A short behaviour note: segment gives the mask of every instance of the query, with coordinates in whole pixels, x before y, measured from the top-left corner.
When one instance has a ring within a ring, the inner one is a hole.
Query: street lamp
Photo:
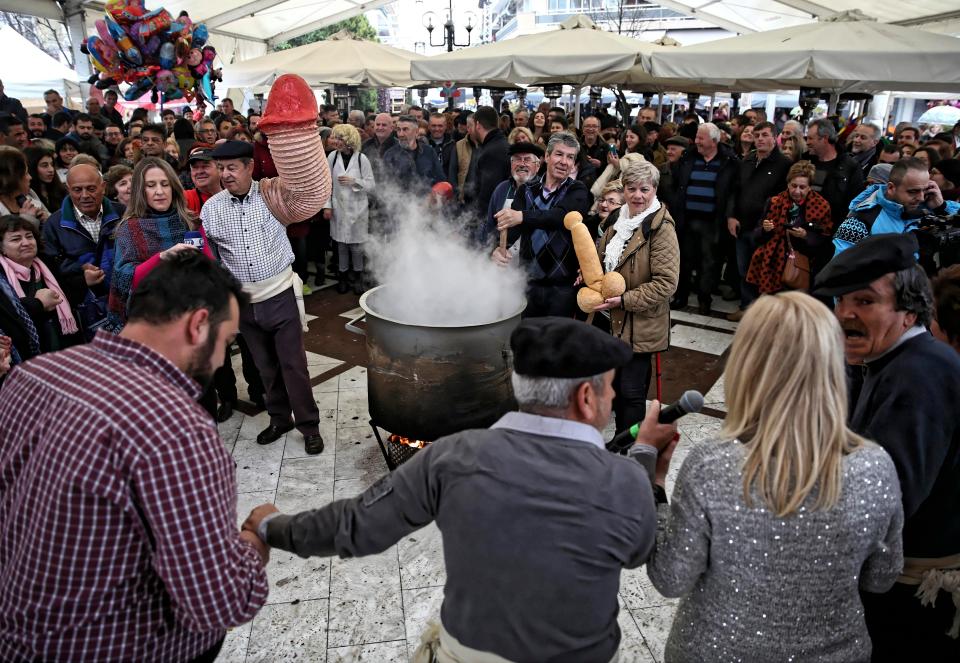
[[[448,0],[448,9],[443,27],[443,35],[439,43],[434,43],[432,36],[435,28],[434,21],[436,14],[432,11],[425,13],[422,20],[424,27],[428,30],[430,47],[445,47],[448,52],[452,52],[455,47],[470,47],[472,34],[474,28],[473,21],[476,15],[470,11],[466,12],[467,23],[465,27],[467,34],[466,43],[457,43],[455,36],[455,27],[453,16],[452,0]],[[454,109],[454,99],[452,95],[448,99],[449,109]]]

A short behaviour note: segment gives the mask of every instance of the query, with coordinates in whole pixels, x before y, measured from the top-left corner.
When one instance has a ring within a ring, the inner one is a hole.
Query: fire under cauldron
[[[414,324],[393,319],[384,313],[391,291],[388,283],[367,291],[360,299],[360,306],[365,313],[368,360],[368,405],[373,429],[388,466],[391,470],[406,460],[425,444],[444,436],[466,429],[488,427],[504,414],[516,407],[510,380],[512,357],[509,345],[510,334],[518,324],[526,303],[519,294],[502,316],[488,322],[458,326]],[[393,433],[384,445],[377,427]]]

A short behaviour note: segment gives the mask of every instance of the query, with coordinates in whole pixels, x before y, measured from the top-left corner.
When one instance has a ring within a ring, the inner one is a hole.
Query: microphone
[[[703,406],[704,398],[697,390],[687,390],[678,401],[661,409],[657,421],[662,424],[672,423],[687,414],[699,412]],[[635,441],[639,432],[640,423],[636,423],[618,434],[605,446],[607,450],[615,453],[619,453],[630,447]]]

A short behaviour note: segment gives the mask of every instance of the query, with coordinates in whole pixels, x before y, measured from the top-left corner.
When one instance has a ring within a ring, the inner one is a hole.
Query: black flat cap
[[[593,326],[570,318],[550,317],[524,319],[511,335],[510,344],[514,354],[514,370],[517,374],[530,377],[565,378],[591,377],[625,365],[629,362],[633,354],[630,346]]]
[[[813,293],[822,296],[838,296],[864,288],[874,281],[885,275],[902,270],[917,264],[915,254],[918,250],[917,238],[911,233],[903,234],[881,234],[868,237],[833,258],[817,276]]]
[[[209,161],[213,160],[213,150],[206,148],[194,148],[190,153],[188,160],[188,164],[196,161]]]
[[[686,138],[682,136],[673,136],[665,141],[664,140],[664,145],[676,145],[680,146],[685,149],[689,148],[691,142]]]
[[[220,160],[230,159],[253,158],[253,144],[243,141],[230,140],[216,146],[213,150],[211,155],[213,159],[222,159]]]
[[[523,141],[525,142],[517,142],[509,146],[507,155],[512,156],[516,154],[532,154],[536,156],[540,159],[543,159],[545,151],[542,147],[535,143]]]

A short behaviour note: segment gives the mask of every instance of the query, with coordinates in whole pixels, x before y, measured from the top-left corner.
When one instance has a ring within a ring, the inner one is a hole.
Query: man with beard
[[[36,113],[29,115],[27,121],[27,129],[30,140],[45,138],[48,130],[47,124],[42,114]]]
[[[208,415],[195,401],[223,359],[225,347],[237,333],[240,310],[248,301],[239,284],[224,268],[192,250],[164,260],[137,286],[127,310],[129,323],[118,336],[101,333],[91,343],[38,357],[15,369],[6,379],[0,422],[0,548],[24,553],[0,558],[0,660],[69,660],[214,661],[228,629],[252,619],[268,597],[265,568],[270,551],[255,534],[236,529],[236,467]]]
[[[955,605],[960,593],[953,579],[960,569],[960,519],[956,507],[960,500],[960,422],[955,411],[960,399],[960,355],[926,331],[932,320],[933,299],[928,279],[914,257],[919,247],[913,234],[887,234],[870,237],[835,257],[818,275],[814,294],[835,298],[835,312],[845,335],[845,356],[851,366],[850,429],[884,447],[896,466],[903,502],[903,541],[904,569],[893,588],[884,594],[861,593],[866,624],[873,644],[873,661],[960,661]]]
[[[544,153],[543,148],[535,143],[521,142],[509,146],[508,150],[511,177],[498,184],[491,195],[488,208],[486,224],[482,231],[482,236],[478,238],[481,244],[487,244],[492,236],[497,236],[495,214],[503,209],[511,209],[518,188],[537,176]],[[515,236],[512,243],[519,237],[518,227],[514,229]]]
[[[929,213],[948,215],[960,212],[960,203],[945,200],[936,182],[930,176],[925,163],[912,157],[899,160],[893,167],[887,183],[871,185],[850,203],[849,214],[836,231],[833,241],[837,255],[871,235],[890,233],[907,233],[918,229],[920,218]]]
[[[560,316],[572,317],[577,310],[575,281],[579,265],[573,246],[571,233],[562,224],[567,212],[576,211],[585,217],[590,206],[588,189],[583,183],[572,177],[580,146],[575,136],[568,132],[557,132],[551,136],[546,149],[546,174],[542,179],[534,178],[518,188],[511,208],[496,212],[497,231],[508,230],[519,226],[521,266],[528,271],[527,306],[524,317]],[[512,260],[509,251],[498,247],[491,258],[499,264],[506,265]]]
[[[76,116],[75,123],[75,130],[67,136],[74,138],[79,143],[81,152],[86,152],[98,158],[101,163],[106,163],[110,157],[107,149],[94,134],[94,128],[93,119],[89,114],[82,113]]]

